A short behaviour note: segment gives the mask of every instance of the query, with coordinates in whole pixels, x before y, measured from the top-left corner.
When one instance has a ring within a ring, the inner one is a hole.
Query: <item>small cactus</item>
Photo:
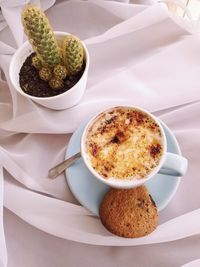
[[[32,58],[32,64],[36,69],[40,70],[42,67],[42,63],[40,59],[36,56],[35,56],[33,57]]]
[[[39,75],[41,79],[45,81],[49,81],[50,80],[52,76],[52,72],[50,68],[48,67],[44,67],[39,71]]]
[[[60,89],[64,87],[64,83],[63,80],[56,77],[52,77],[49,82],[49,86],[53,89],[55,90]]]
[[[68,72],[65,66],[61,65],[56,65],[53,70],[54,76],[57,78],[61,79],[65,79],[68,73]]]
[[[65,37],[62,43],[63,56],[64,62],[70,74],[75,74],[81,70],[83,64],[84,56],[84,50],[81,41],[76,37],[72,35],[70,35]]]
[[[54,34],[47,18],[43,12],[37,7],[33,5],[28,5],[24,10],[22,13],[22,21],[24,28],[24,30],[32,46],[34,51],[36,52],[37,56],[42,62],[43,66],[48,66],[52,67],[56,65],[61,63],[62,59],[58,45]]]
[[[37,6],[33,5],[29,5],[23,10],[21,18],[24,30],[33,49],[36,55],[32,57],[32,64],[38,71],[40,78],[45,81],[49,83],[49,85],[52,89],[57,90],[64,88],[64,79],[69,75],[69,82],[71,77],[76,74],[82,69],[84,60],[84,48],[81,41],[77,37],[72,35],[68,35],[64,38],[62,42],[57,42],[56,38],[47,18],[43,11],[40,10]]]

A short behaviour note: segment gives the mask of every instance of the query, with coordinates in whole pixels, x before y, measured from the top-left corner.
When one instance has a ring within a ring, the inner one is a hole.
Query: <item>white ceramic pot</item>
[[[19,73],[22,66],[27,57],[33,52],[32,48],[29,42],[27,40],[16,52],[12,58],[9,70],[9,74],[11,82],[13,86],[17,91],[17,92],[26,97],[41,105],[51,109],[57,110],[61,110],[69,108],[79,103],[83,95],[86,88],[86,84],[88,75],[89,64],[90,60],[88,51],[83,42],[82,44],[85,51],[86,66],[83,74],[79,81],[69,90],[61,94],[55,96],[49,97],[37,97],[26,94],[21,88],[19,82]],[[58,41],[62,40],[64,36],[69,35],[69,33],[55,31],[55,34]]]

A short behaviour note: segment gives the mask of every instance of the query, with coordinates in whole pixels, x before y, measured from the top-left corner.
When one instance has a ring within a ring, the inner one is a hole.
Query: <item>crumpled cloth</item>
[[[6,266],[7,258],[3,227],[3,205],[10,210],[32,225],[50,234],[67,239],[85,243],[99,245],[128,246],[159,243],[185,238],[200,233],[200,206],[199,189],[200,184],[198,172],[200,143],[199,139],[200,127],[199,113],[200,109],[199,72],[200,52],[200,39],[195,35],[191,35],[189,31],[175,22],[164,4],[156,4],[151,6],[135,5],[105,1],[67,1],[56,5],[46,11],[54,29],[74,33],[86,42],[91,58],[91,62],[86,92],[80,103],[75,107],[62,111],[54,111],[40,106],[16,93],[15,89],[10,84],[8,73],[9,65],[12,55],[17,47],[25,39],[20,29],[13,37],[7,27],[0,34],[0,66],[1,70],[0,91],[0,242],[0,265]],[[123,239],[112,235],[105,230],[98,219],[91,214],[77,202],[69,190],[64,175],[53,181],[47,178],[48,169],[64,159],[66,148],[71,135],[80,124],[87,116],[107,107],[120,104],[135,105],[146,109],[158,116],[171,128],[178,140],[183,154],[189,161],[189,168],[187,174],[183,179],[177,193],[166,209],[160,213],[160,224],[154,233],[146,237],[138,239]],[[10,23],[15,20],[14,16],[10,18]],[[7,7],[1,7],[4,14]]]

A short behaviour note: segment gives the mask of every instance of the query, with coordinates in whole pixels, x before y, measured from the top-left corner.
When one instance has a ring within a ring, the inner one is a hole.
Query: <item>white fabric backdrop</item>
[[[56,112],[43,108],[16,94],[12,87],[2,80],[0,86],[0,163],[8,172],[0,175],[2,185],[4,176],[4,203],[2,203],[3,186],[1,186],[0,196],[1,210],[3,205],[23,219],[38,228],[56,236],[86,243],[106,245],[133,245],[149,243],[156,243],[178,239],[200,233],[200,208],[198,166],[200,121],[199,117],[200,105],[199,101],[200,41],[198,37],[191,35],[172,20],[164,6],[160,4],[152,6],[131,5],[111,2],[93,1],[88,2],[72,1],[59,4],[47,11],[49,17],[54,29],[72,32],[84,39],[88,47],[91,57],[91,63],[87,90],[80,104],[68,110]],[[173,200],[165,210],[160,213],[160,221],[161,225],[155,233],[143,239],[123,240],[112,236],[104,230],[98,219],[90,215],[84,208],[80,207],[70,192],[63,176],[54,181],[47,180],[47,170],[63,159],[67,144],[71,134],[86,116],[110,105],[123,103],[139,105],[153,112],[162,118],[174,132],[181,146],[182,152],[189,160],[189,170]],[[15,43],[6,27],[0,34],[0,64],[8,80],[8,68]],[[1,216],[0,232],[2,236],[0,240],[0,257],[2,264],[6,265],[6,254]],[[18,45],[22,42],[23,37],[18,27],[19,32],[14,34]],[[179,265],[186,262],[177,261]],[[154,260],[151,266],[155,266]]]

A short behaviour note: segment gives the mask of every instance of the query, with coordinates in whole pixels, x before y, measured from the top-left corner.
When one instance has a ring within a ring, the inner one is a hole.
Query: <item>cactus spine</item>
[[[52,30],[48,20],[44,13],[38,8],[36,6],[32,5],[28,5],[24,10],[22,14],[22,21],[24,28],[24,30],[32,46],[34,51],[36,52],[37,56],[41,61],[43,65],[43,66],[47,66],[52,67],[56,65],[61,63],[61,59],[60,50],[57,43],[55,36]]]
[[[83,64],[84,56],[84,50],[81,41],[76,37],[72,35],[68,35],[70,36],[66,36],[63,40],[62,46],[64,62],[70,74],[75,74],[79,71],[81,70]]]
[[[68,72],[65,66],[61,65],[56,65],[53,70],[54,76],[60,79],[65,79],[68,73]]]
[[[42,67],[42,63],[40,59],[36,56],[35,55],[32,59],[32,64],[36,69],[40,70]]]
[[[53,89],[56,90],[60,89],[64,87],[64,83],[63,80],[55,77],[52,77],[49,82],[49,86]]]
[[[44,67],[39,71],[39,75],[41,79],[45,81],[49,81],[52,77],[52,72],[50,68],[48,67]]]

